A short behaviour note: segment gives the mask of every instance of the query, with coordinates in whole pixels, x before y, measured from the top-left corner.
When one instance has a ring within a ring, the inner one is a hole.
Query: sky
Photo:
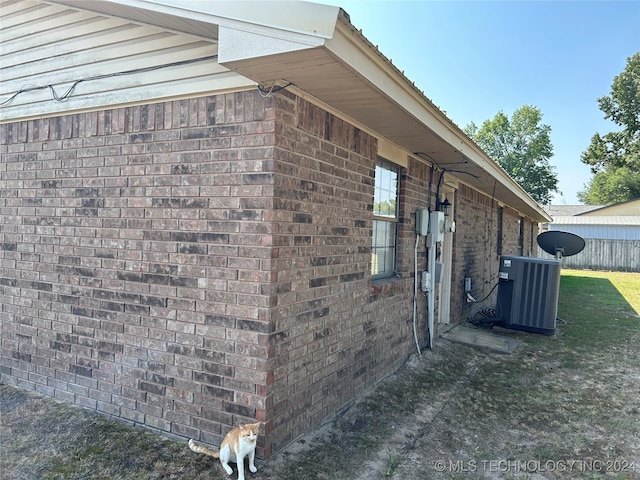
[[[462,129],[473,121],[478,126],[501,111],[510,116],[523,105],[532,105],[542,110],[542,123],[550,126],[554,156],[549,160],[558,177],[559,192],[552,200],[553,204],[568,205],[581,204],[576,195],[592,177],[589,167],[580,160],[581,153],[587,149],[594,134],[620,130],[618,126],[605,118],[597,103],[598,98],[610,94],[614,77],[623,71],[629,57],[640,50],[640,0],[610,1],[500,1],[416,0],[412,1],[368,0],[313,0],[317,3],[341,6],[350,16],[351,22],[436,105]]]

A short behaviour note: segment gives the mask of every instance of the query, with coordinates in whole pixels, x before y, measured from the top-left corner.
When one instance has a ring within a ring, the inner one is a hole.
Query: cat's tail
[[[215,458],[219,458],[219,452],[215,451],[212,450],[204,446],[196,444],[193,439],[190,439],[188,443],[190,449],[196,453],[200,453],[211,456]]]

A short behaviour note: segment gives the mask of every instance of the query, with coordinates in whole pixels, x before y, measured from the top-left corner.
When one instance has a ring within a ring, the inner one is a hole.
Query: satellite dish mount
[[[546,231],[537,236],[537,242],[540,248],[551,255],[554,255],[555,259],[560,261],[564,257],[572,256],[582,251],[585,246],[585,242],[583,238],[573,233],[561,231]]]

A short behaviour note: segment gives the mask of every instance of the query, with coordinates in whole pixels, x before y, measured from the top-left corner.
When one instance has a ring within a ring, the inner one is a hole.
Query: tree
[[[595,173],[589,183],[585,185],[585,189],[577,193],[579,200],[588,205],[603,205],[627,201],[631,199],[640,198],[640,171],[624,166],[619,168],[611,168],[604,171]]]
[[[612,83],[610,95],[598,99],[599,108],[605,114],[605,118],[611,120],[623,129],[602,135],[597,133],[592,137],[590,146],[581,156],[582,162],[590,166],[594,177],[578,195],[579,199],[588,204],[608,204],[640,198],[640,52],[627,59],[627,64],[622,73],[615,77]]]
[[[553,154],[553,147],[550,140],[550,126],[541,124],[542,112],[536,107],[525,105],[514,112],[511,119],[501,111],[491,120],[486,120],[479,129],[473,122],[465,128],[465,132],[497,162],[501,165],[510,176],[536,201],[543,204],[549,203],[553,193],[558,191],[557,185],[558,181],[554,167],[549,164],[549,160]]]

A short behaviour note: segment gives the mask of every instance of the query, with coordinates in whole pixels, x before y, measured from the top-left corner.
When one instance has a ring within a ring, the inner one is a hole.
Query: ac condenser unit
[[[504,321],[503,325],[507,328],[529,331],[551,335],[555,334],[560,277],[560,262],[556,260],[516,256],[500,256],[498,293],[496,308],[496,315]]]

